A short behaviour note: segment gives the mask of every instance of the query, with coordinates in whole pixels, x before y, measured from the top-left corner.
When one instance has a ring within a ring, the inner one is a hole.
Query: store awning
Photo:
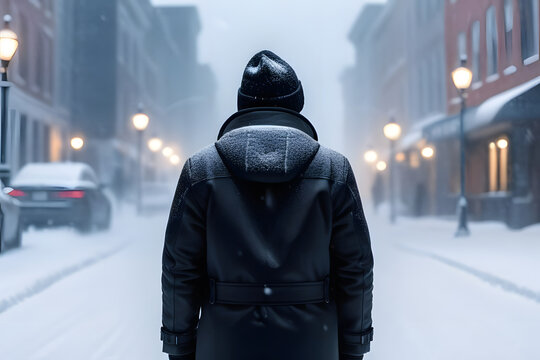
[[[443,114],[435,114],[425,118],[415,123],[411,128],[402,138],[399,143],[398,148],[400,151],[404,151],[414,146],[422,140],[424,136],[423,133],[424,128],[432,124],[438,123],[447,117]]]
[[[468,108],[464,117],[465,129],[467,133],[494,123],[520,121],[524,121],[540,119],[540,76],[527,82],[489,98],[476,108]],[[424,128],[424,136],[431,140],[436,140],[444,138],[457,136],[459,132],[459,114],[455,114]]]

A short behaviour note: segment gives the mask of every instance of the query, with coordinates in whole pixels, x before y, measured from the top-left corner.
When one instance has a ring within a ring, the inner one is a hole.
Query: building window
[[[20,42],[20,48],[17,55],[19,59],[17,62],[18,68],[18,73],[23,79],[27,80],[28,76],[29,68],[29,60],[31,56],[29,53],[31,46],[26,46],[30,42],[29,35],[29,31],[27,19],[24,14],[20,14],[19,20],[20,24],[19,23],[20,32],[19,37],[26,40]]]
[[[509,141],[507,137],[502,137],[489,143],[489,192],[508,191],[508,153]]]
[[[52,40],[48,36],[44,35],[43,40],[45,44],[45,51],[44,58],[42,64],[44,72],[43,79],[44,83],[43,84],[43,91],[47,96],[51,96],[53,92],[53,76],[54,72],[52,67],[53,61],[53,47]]]
[[[25,114],[21,114],[20,117],[20,126],[19,131],[20,129],[19,137],[20,135],[19,142],[19,166],[21,167],[27,163],[27,117]]]
[[[521,38],[522,58],[525,64],[527,64],[538,59],[539,49],[539,15],[538,0],[519,0],[521,23]]]
[[[32,124],[32,160],[30,161],[36,162],[40,162],[41,160],[41,146],[40,148],[41,140],[41,129],[40,125],[38,121],[34,121]]]
[[[44,91],[44,86],[46,71],[46,64],[47,56],[45,56],[46,52],[45,42],[46,38],[45,34],[41,33],[37,44],[37,56],[35,60],[38,62],[35,73],[35,82],[34,82],[36,86],[40,91]]]
[[[472,58],[472,65],[473,81],[478,82],[480,79],[480,25],[480,21],[476,21],[472,24],[471,31],[471,36]]]
[[[50,141],[51,139],[51,130],[49,125],[43,124],[42,129],[42,150],[41,161],[49,162],[51,159],[50,153],[51,145]]]
[[[467,44],[466,33],[461,31],[458,35],[457,44],[458,48],[458,51],[457,64],[455,65],[459,66],[461,62],[461,59],[467,58]]]
[[[504,19],[505,41],[505,45],[507,60],[511,62],[512,53],[512,49],[513,19],[513,0],[505,0],[504,5]]]
[[[486,39],[487,61],[487,76],[493,75],[498,72],[498,41],[497,26],[495,9],[494,5],[488,8],[486,15]]]

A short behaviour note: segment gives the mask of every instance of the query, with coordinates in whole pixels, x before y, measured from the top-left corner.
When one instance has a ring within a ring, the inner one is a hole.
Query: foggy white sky
[[[202,24],[202,30],[199,40],[199,58],[201,62],[209,63],[213,69],[218,83],[218,108],[215,131],[228,116],[236,111],[236,94],[245,65],[252,55],[261,50],[267,49],[276,53],[292,65],[303,85],[306,99],[303,114],[313,122],[318,131],[321,143],[342,151],[343,115],[342,90],[339,78],[345,67],[353,62],[353,48],[347,39],[347,35],[363,4],[378,0],[340,0],[335,2],[318,0],[190,0],[152,0],[155,5],[177,4],[198,6]]]

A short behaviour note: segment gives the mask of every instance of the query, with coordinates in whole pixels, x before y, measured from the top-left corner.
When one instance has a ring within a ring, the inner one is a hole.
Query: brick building
[[[457,137],[459,128],[459,100],[451,79],[451,72],[459,63],[459,59],[465,56],[468,60],[467,65],[473,72],[473,83],[467,94],[468,109],[465,116],[467,162],[466,183],[470,211],[474,220],[504,220],[510,227],[521,227],[540,221],[540,129],[540,102],[539,21],[539,11],[538,0],[447,0],[445,6],[446,84],[449,117],[424,128],[424,136],[427,141],[434,144],[437,150],[436,169],[431,180],[437,185],[432,196],[436,198],[435,214],[453,214],[458,191],[459,162]]]
[[[57,31],[58,25],[56,1],[26,0],[0,0],[0,15],[9,14],[13,16],[11,27],[19,36],[19,48],[10,65],[8,72],[9,80],[13,85],[10,89],[9,104],[8,146],[6,163],[1,165],[3,170],[14,173],[23,165],[28,162],[55,161],[66,159],[68,155],[67,146],[69,127],[69,105],[62,100],[62,94],[69,93],[68,84],[56,82],[62,64],[58,63],[56,51],[58,44]]]

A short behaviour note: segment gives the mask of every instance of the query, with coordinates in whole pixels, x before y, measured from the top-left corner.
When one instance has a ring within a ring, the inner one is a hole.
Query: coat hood
[[[215,144],[219,154],[230,172],[236,177],[250,181],[266,183],[274,183],[287,182],[297,177],[301,172],[305,170],[319,149],[319,144],[312,136],[296,127],[279,125],[273,125],[276,121],[268,121],[264,124],[265,111],[258,112],[256,125],[247,125],[234,128],[235,121],[229,122],[233,130],[226,129]],[[241,123],[244,119],[240,116],[235,118]],[[272,116],[268,116],[266,120],[272,120]]]

